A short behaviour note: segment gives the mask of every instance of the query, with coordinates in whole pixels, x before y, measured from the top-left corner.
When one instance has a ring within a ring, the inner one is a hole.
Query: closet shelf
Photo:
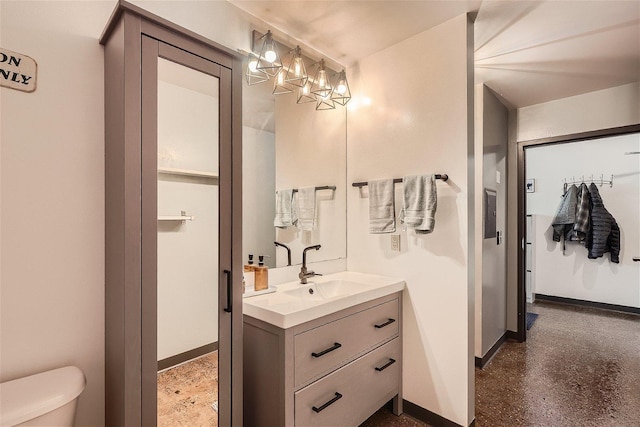
[[[213,172],[202,171],[185,169],[174,168],[162,167],[158,167],[158,173],[161,174],[179,175],[184,176],[202,177],[216,179],[218,178],[218,174]]]
[[[158,216],[158,221],[194,221],[195,217],[194,216],[182,215],[165,215],[163,216]]]

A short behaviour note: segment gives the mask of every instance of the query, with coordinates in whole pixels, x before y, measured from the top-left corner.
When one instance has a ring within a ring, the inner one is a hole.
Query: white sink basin
[[[278,285],[278,290],[273,293],[244,299],[243,310],[244,314],[272,324],[281,328],[285,329],[343,309],[400,291],[404,288],[404,280],[355,272],[341,272],[315,278],[307,284],[303,285],[298,281]]]
[[[338,298],[371,289],[367,284],[338,279],[324,282],[311,282],[305,285],[301,285],[292,289],[283,291],[284,294],[296,297],[306,301],[315,301],[326,300],[334,298]]]

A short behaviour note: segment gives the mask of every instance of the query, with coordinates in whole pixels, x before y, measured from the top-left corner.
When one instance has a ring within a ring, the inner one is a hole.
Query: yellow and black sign
[[[37,65],[35,60],[25,55],[0,48],[0,86],[27,92],[32,92],[36,90],[37,74]]]

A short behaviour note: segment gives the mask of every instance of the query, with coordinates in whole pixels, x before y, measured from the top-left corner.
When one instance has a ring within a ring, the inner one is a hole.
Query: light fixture
[[[292,93],[293,89],[290,84],[285,81],[286,71],[285,69],[281,69],[276,76],[274,84],[273,94],[278,95]]]
[[[308,76],[305,68],[304,61],[302,57],[301,50],[299,46],[295,46],[297,47],[292,51],[292,57],[288,68],[286,72],[285,80],[286,82],[299,87],[304,87],[308,80]]]
[[[338,75],[331,96],[331,100],[343,106],[347,104],[351,98],[351,95],[344,68]]]
[[[276,76],[282,68],[282,64],[278,52],[276,43],[273,39],[271,31],[269,29],[266,34],[262,37],[264,40],[260,52],[256,69],[261,71],[272,77]]]
[[[299,104],[312,102],[316,102],[316,97],[311,92],[311,83],[308,79],[307,81],[303,87],[302,87],[298,90],[298,94],[297,103]]]
[[[316,96],[317,102],[316,106],[316,110],[326,110],[335,109],[335,104],[333,100],[331,98],[331,94],[327,95],[329,96]]]
[[[269,76],[262,71],[257,69],[258,59],[255,55],[249,54],[249,55],[245,77],[248,85],[250,86],[256,84],[262,83],[269,80]]]
[[[324,59],[321,59],[311,88],[311,92],[321,98],[325,98],[330,96],[332,91],[331,83],[330,83],[325,66]]]
[[[316,110],[327,110],[336,108],[336,104],[345,106],[352,97],[344,68],[339,73],[327,67],[324,58],[313,64],[316,68],[314,79],[307,73],[305,62],[308,64],[313,61],[308,57],[303,55],[299,45],[292,49],[285,45],[276,43],[270,29],[264,35],[255,29],[252,33],[251,46],[245,77],[248,85],[253,85],[269,81],[272,76],[274,81],[272,94],[279,95],[291,93],[296,89],[296,102],[299,104],[316,102]],[[284,65],[278,53],[278,46],[288,49],[290,57],[286,58],[288,67]]]

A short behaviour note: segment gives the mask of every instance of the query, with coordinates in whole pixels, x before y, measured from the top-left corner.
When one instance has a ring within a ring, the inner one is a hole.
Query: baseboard
[[[487,352],[483,357],[479,358],[480,357],[475,357],[475,365],[481,369],[487,364],[506,340],[507,338],[507,333],[510,331],[506,331],[494,344]]]
[[[515,331],[507,330],[506,333],[506,339],[518,341],[520,341],[518,335],[519,334]]]
[[[214,342],[173,356],[166,358],[162,360],[158,361],[158,371],[160,371],[179,364],[209,353],[218,350],[218,342]]]
[[[540,294],[535,293],[537,299],[552,302],[595,308],[627,313],[636,314],[640,314],[640,308],[618,305],[584,300]]]
[[[403,412],[412,417],[435,427],[462,427],[462,426],[454,422],[409,401],[403,399]],[[475,420],[469,426],[475,426]]]

